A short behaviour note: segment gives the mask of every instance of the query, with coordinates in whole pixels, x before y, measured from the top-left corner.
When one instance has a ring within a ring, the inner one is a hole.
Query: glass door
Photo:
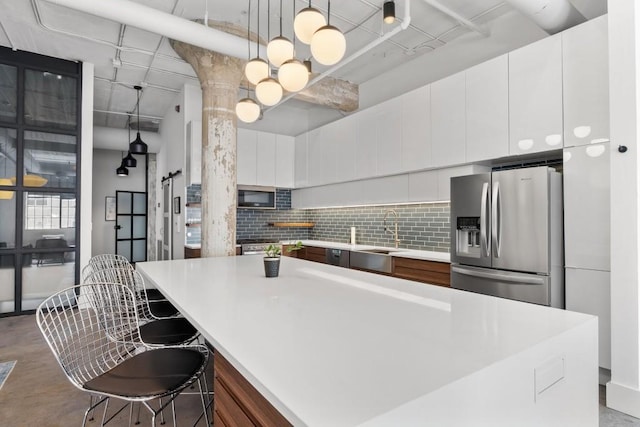
[[[125,257],[133,263],[147,260],[147,192],[139,192],[116,191],[116,223],[115,227],[116,249],[116,253]]]

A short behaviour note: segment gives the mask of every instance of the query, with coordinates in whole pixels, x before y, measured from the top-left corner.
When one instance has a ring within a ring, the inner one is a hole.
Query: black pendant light
[[[138,121],[137,126],[138,127],[136,139],[130,143],[129,152],[133,154],[146,154],[148,150],[147,144],[142,141],[140,134],[140,119],[139,110],[140,92],[143,88],[140,86],[134,86],[134,88],[137,92],[137,117]]]
[[[129,151],[127,155],[123,160],[122,163],[128,168],[135,168],[137,165],[137,161],[132,155],[130,151]],[[129,114],[128,122],[127,127],[128,125],[128,132],[129,132],[127,141],[130,141],[130,129],[131,131],[130,122],[131,117]]]
[[[125,164],[125,160],[123,157],[121,164],[116,170],[116,174],[121,177],[128,176],[129,172]]]

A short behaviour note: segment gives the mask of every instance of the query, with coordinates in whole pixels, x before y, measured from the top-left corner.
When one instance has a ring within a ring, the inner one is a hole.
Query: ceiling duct
[[[246,59],[247,42],[246,38],[239,37],[156,9],[128,0],[44,0],[50,3],[62,6],[144,30],[199,47],[242,59]],[[266,47],[259,45],[261,55],[266,56]]]
[[[549,34],[554,34],[562,31],[581,23],[585,22],[586,18],[567,0],[506,0],[506,2],[516,9],[530,18],[540,27]]]

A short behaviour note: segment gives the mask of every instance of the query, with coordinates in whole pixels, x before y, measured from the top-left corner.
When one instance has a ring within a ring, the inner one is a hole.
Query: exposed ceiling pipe
[[[374,40],[362,48],[325,71],[314,78],[307,84],[306,88],[309,88],[318,82],[369,51],[392,37],[398,33],[408,28],[411,22],[410,7],[411,0],[405,0],[404,15],[401,25],[396,26],[394,29]],[[293,93],[285,97],[277,104],[265,110],[265,112],[271,111],[297,95]]]
[[[456,21],[461,25],[488,38],[490,35],[489,31],[479,26],[470,20],[462,16],[456,12],[445,6],[438,1],[434,0],[422,0],[427,4],[443,13],[447,15]]]
[[[50,3],[66,7],[123,24],[129,25],[144,30],[199,47],[246,60],[247,42],[246,38],[236,36],[147,6],[127,0],[44,0]],[[261,55],[266,56],[266,47],[258,45],[261,50]]]
[[[535,23],[549,34],[554,34],[586,21],[586,18],[567,0],[506,0],[510,5],[533,20]]]

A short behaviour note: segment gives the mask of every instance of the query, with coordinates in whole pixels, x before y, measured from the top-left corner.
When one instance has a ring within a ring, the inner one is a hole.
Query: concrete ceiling
[[[142,127],[155,128],[173,105],[174,98],[184,84],[199,85],[192,68],[177,56],[165,37],[133,27],[72,10],[40,0],[0,0],[3,12],[0,18],[0,45],[65,59],[95,63],[94,122],[96,126],[126,128],[129,113],[135,110],[136,94],[133,85],[143,86],[140,110]],[[474,25],[465,26],[451,16],[435,8],[425,0],[412,0],[410,27],[335,72],[333,76],[360,84],[361,108],[392,97],[539,39],[547,35],[534,22],[501,0],[437,0],[441,4]],[[331,23],[347,34],[347,57],[390,30],[381,21],[382,0],[334,0],[331,4]],[[343,116],[339,111],[292,100],[265,112],[263,119],[251,125],[239,125],[255,129],[296,135]],[[248,0],[134,0],[144,5],[188,19],[203,19],[207,9],[209,19],[230,22],[246,27]],[[588,20],[605,13],[607,0],[570,0]],[[309,4],[305,0],[283,0],[283,35],[291,37],[293,2],[297,11]],[[276,36],[280,3],[276,0],[271,2],[271,34]],[[266,10],[267,0],[261,2],[261,36],[267,40]],[[298,57],[310,57],[308,47],[297,43]],[[312,1],[313,6],[326,13],[326,1]],[[256,32],[255,0],[252,0],[252,31]],[[402,17],[405,1],[398,0],[397,15]],[[314,62],[314,72],[322,72],[325,68]]]

